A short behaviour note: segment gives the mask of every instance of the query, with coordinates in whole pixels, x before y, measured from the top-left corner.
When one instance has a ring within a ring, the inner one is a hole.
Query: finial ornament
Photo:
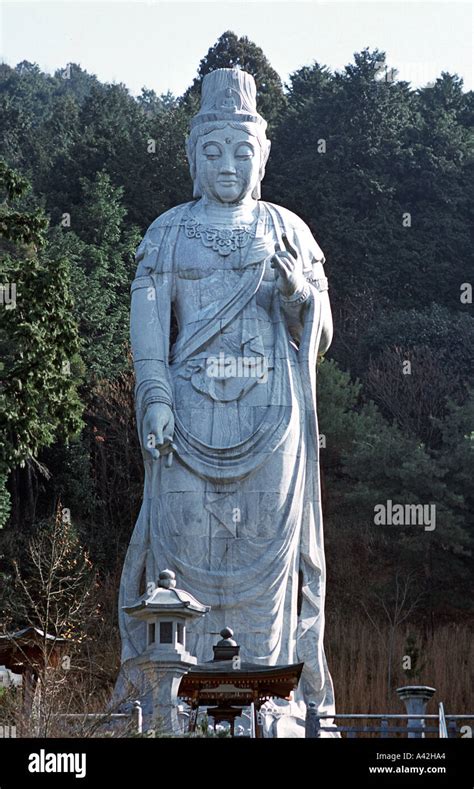
[[[174,572],[167,569],[159,573],[158,586],[159,587],[167,589],[174,588],[176,587],[176,577]]]
[[[217,643],[216,647],[237,647],[237,642],[233,639],[234,631],[228,627],[224,627],[220,632],[222,639]]]

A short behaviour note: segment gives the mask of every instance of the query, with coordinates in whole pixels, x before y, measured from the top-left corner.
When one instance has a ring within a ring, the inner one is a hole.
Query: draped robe
[[[142,445],[145,473],[144,499],[125,560],[120,591],[119,613],[124,668],[146,649],[145,626],[122,611],[138,599],[142,580],[155,582],[161,569],[175,570],[178,584],[212,609],[187,632],[187,649],[201,661],[211,660],[216,635],[223,626],[233,627],[243,659],[268,665],[305,662],[296,702],[301,716],[306,702],[315,701],[320,714],[334,712],[333,689],[323,649],[325,577],[316,404],[316,362],[322,327],[320,290],[326,289],[322,252],[307,227],[296,215],[276,205],[259,201],[256,226],[246,244],[223,256],[218,249],[219,239],[205,235],[204,242],[194,235],[198,203],[186,203],[163,214],[150,226],[137,252],[138,269],[132,287],[131,333],[136,379],[136,410],[140,441],[147,398],[157,393],[172,404],[175,420],[173,464],[153,459]],[[267,260],[284,233],[297,250],[310,293],[303,305],[284,305]],[[210,361],[223,358],[246,360],[237,371],[209,375]],[[170,350],[171,311],[174,307],[180,331]]]

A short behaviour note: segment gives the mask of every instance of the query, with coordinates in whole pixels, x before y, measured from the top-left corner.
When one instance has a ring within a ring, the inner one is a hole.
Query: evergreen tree
[[[46,218],[39,212],[29,215],[15,209],[14,203],[27,189],[26,183],[2,163],[0,171],[0,188],[5,198],[0,215],[0,227],[3,233],[1,283],[2,302],[0,311],[1,391],[2,448],[0,474],[3,484],[1,495],[3,499],[2,510],[5,518],[5,484],[8,474],[16,467],[32,461],[43,447],[51,444],[57,438],[65,439],[79,429],[81,408],[77,393],[77,380],[74,374],[75,367],[79,362],[79,341],[72,311],[69,262],[65,259],[54,259],[45,244]],[[19,494],[13,483],[14,494]]]
[[[79,326],[88,381],[111,377],[128,368],[129,328],[129,289],[135,271],[134,253],[141,237],[137,231],[124,228],[125,209],[122,204],[123,189],[114,187],[109,176],[103,170],[92,180],[81,178],[82,195],[82,206],[71,215],[71,228],[55,228],[51,235],[51,246],[59,254],[66,254],[71,261],[72,273],[71,287],[74,304],[73,311]]]

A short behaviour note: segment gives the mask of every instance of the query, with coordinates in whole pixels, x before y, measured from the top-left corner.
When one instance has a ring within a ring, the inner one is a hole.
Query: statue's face
[[[260,147],[256,138],[241,130],[236,130],[229,125],[222,129],[217,129],[199,138],[196,148],[196,173],[203,195],[222,203],[234,203],[239,202],[252,193],[259,180],[261,159]]]

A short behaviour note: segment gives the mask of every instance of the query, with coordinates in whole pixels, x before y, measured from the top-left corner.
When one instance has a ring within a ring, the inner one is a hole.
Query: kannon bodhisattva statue
[[[318,354],[326,352],[332,337],[332,321],[322,252],[305,223],[289,210],[258,199],[271,144],[265,136],[266,123],[257,111],[254,78],[240,69],[216,69],[203,79],[201,109],[192,120],[187,148],[195,200],[166,211],[151,224],[138,249],[136,276],[132,285],[131,338],[136,379],[136,414],[145,468],[144,499],[124,565],[120,594],[120,622],[124,670],[146,647],[145,625],[124,613],[122,607],[136,601],[148,582],[155,582],[164,567],[174,570],[179,585],[212,609],[188,631],[188,649],[200,661],[210,660],[217,633],[226,625],[234,630],[243,659],[268,665],[305,662],[300,686],[286,711],[302,720],[307,702],[314,701],[320,714],[334,712],[333,690],[323,648],[325,577],[316,404],[316,368]],[[177,339],[170,346],[170,328],[174,314],[178,328]]]

